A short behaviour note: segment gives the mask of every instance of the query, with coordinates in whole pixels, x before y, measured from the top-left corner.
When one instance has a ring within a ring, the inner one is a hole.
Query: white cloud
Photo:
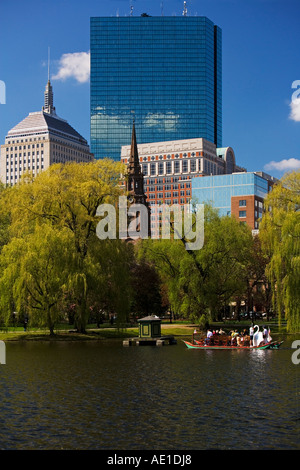
[[[88,82],[90,77],[90,52],[77,52],[75,53],[67,53],[62,55],[59,61],[59,69],[56,75],[52,76],[52,80],[60,80],[64,81],[69,78],[74,78],[77,82],[82,83]]]
[[[295,98],[291,101],[290,105],[290,109],[291,109],[289,118],[295,121],[298,122],[300,121],[300,98]]]
[[[167,132],[175,131],[178,124],[179,119],[179,115],[176,115],[172,112],[168,112],[166,113],[148,113],[143,123],[145,127],[156,127],[161,130]]]
[[[278,162],[272,161],[265,165],[264,168],[267,171],[273,170],[282,171],[290,171],[300,169],[300,159],[292,158],[288,159],[284,159]]]

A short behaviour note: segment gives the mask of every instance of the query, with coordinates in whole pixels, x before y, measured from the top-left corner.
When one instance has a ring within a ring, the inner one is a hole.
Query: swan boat
[[[243,349],[250,350],[278,349],[283,342],[284,341],[273,341],[270,335],[270,330],[268,333],[268,337],[266,342],[263,337],[263,333],[259,331],[259,326],[255,324],[254,329],[255,331],[253,337],[253,345],[250,345],[250,337],[238,337],[232,345],[232,337],[225,335],[219,336],[215,336],[207,341],[207,339],[197,340],[193,337],[192,342],[187,341],[183,340],[188,349],[193,349],[226,350],[239,350]]]
[[[218,350],[253,350],[274,349],[278,349],[282,343],[282,341],[280,342],[271,342],[259,345],[260,346],[243,346],[231,345],[209,344],[207,345],[203,343],[199,342],[193,343],[186,341],[183,340],[188,349],[195,349]]]

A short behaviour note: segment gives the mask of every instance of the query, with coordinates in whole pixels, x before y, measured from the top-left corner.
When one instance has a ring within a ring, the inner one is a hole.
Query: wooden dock
[[[127,347],[130,346],[154,346],[152,345],[159,346],[163,346],[167,344],[172,345],[177,344],[177,342],[174,336],[162,336],[160,337],[147,338],[143,337],[129,338],[124,340],[122,345]]]

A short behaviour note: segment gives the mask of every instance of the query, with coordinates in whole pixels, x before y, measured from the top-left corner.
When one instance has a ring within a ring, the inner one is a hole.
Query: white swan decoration
[[[257,327],[257,331],[254,333],[253,338],[253,346],[259,346],[260,343],[263,342],[263,333],[259,331],[259,327],[260,326],[256,325],[254,327],[255,330]]]

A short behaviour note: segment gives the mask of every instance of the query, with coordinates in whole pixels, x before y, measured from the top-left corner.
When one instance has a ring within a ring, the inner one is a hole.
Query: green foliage
[[[199,250],[189,251],[185,250],[185,240],[151,240],[143,243],[143,251],[148,260],[154,263],[157,268],[163,282],[167,287],[168,294],[171,310],[187,318],[197,318],[204,314],[209,321],[218,319],[223,308],[235,296],[240,295],[246,291],[246,282],[245,269],[249,262],[250,250],[253,243],[253,239],[249,228],[239,224],[234,218],[218,216],[217,212],[208,206],[205,210],[204,247]]]
[[[128,316],[129,310],[128,290],[126,286],[129,270],[127,261],[129,249],[127,245],[118,240],[99,240],[96,234],[96,227],[99,220],[96,214],[98,206],[103,203],[116,203],[121,190],[119,182],[122,165],[109,160],[104,160],[86,164],[73,163],[62,165],[54,165],[33,180],[25,177],[21,184],[0,193],[3,210],[3,218],[8,228],[7,245],[3,248],[0,258],[2,273],[0,280],[1,315],[7,322],[13,308],[28,312],[31,322],[40,325],[47,325],[52,334],[55,324],[68,309],[68,302],[74,303],[74,320],[78,331],[84,332],[91,310],[91,305],[98,310],[104,308],[117,314],[120,322]]]
[[[13,238],[3,249],[1,256],[2,276],[0,282],[0,289],[2,294],[0,298],[2,310],[5,314],[6,323],[10,318],[10,305],[12,297],[17,311],[24,314],[28,315],[33,323],[42,327],[47,326],[52,335],[55,323],[61,319],[61,303],[68,279],[68,267],[71,261],[71,242],[69,234],[64,230],[58,231],[47,225],[36,226],[35,232],[26,235],[22,238]]]
[[[134,245],[117,239],[99,240],[95,232],[98,222],[97,207],[105,202],[117,206],[117,197],[121,195],[120,176],[123,166],[108,159],[88,164],[54,165],[33,180],[27,177],[13,188],[0,188],[0,321],[9,324],[13,312],[17,311],[20,318],[27,314],[32,325],[47,327],[52,335],[57,323],[71,316],[78,331],[84,333],[90,315],[97,321],[102,315],[115,314],[119,328],[129,321],[130,312],[136,316],[164,313],[168,309],[173,316],[182,316],[199,324],[201,328],[208,322],[220,320],[225,308],[233,301],[240,303],[243,299],[248,306],[253,298],[269,309],[271,291],[274,305],[281,318],[285,314],[289,331],[300,331],[300,278],[299,171],[288,175],[272,190],[266,201],[267,209],[263,217],[259,238],[253,238],[250,229],[232,217],[222,217],[210,206],[205,206],[204,246],[198,250],[186,250],[185,239],[177,239],[173,236],[174,222],[171,218],[171,239],[142,240]]]
[[[269,262],[267,266],[267,274],[272,286],[274,309],[278,312],[280,322],[285,315],[287,322],[287,330],[291,332],[295,331],[299,331],[300,323],[300,211],[300,171],[285,175],[279,183],[274,186],[265,201],[265,210],[260,228],[260,236],[265,254],[269,258]]]

